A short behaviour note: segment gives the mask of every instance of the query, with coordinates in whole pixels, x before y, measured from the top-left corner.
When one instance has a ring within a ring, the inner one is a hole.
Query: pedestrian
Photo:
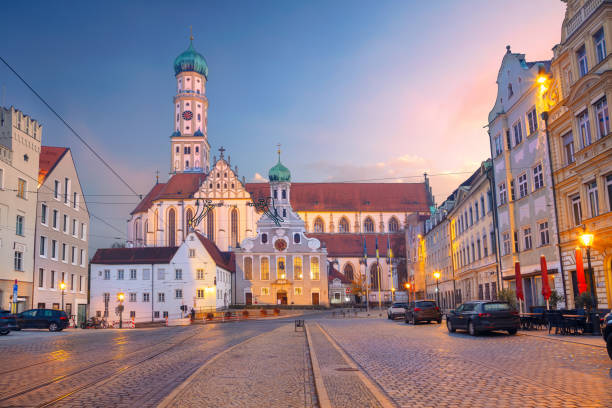
[[[195,312],[194,308],[191,308],[190,315],[190,319],[192,323],[195,319]]]

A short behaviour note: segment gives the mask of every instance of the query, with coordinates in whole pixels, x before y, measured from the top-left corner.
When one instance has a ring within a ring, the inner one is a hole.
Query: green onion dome
[[[270,182],[289,182],[291,179],[291,175],[289,169],[283,165],[280,161],[280,156],[277,164],[269,170],[268,177]]]
[[[208,73],[208,67],[205,58],[194,49],[192,41],[190,41],[190,44],[187,50],[182,53],[175,59],[174,64],[175,76],[182,72],[190,71],[194,71],[202,75],[207,79]]]

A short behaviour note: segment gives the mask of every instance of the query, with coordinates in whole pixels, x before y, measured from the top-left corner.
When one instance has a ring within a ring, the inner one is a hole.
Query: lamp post
[[[404,286],[405,286],[407,292],[408,298],[408,303],[410,303],[411,302],[410,289],[411,286],[409,282],[406,282]]]
[[[64,281],[60,282],[59,287],[61,290],[61,296],[62,294],[61,301],[61,310],[64,310],[64,297],[66,285]]]
[[[595,289],[595,282],[594,275],[591,264],[590,250],[594,239],[594,235],[587,232],[585,227],[585,231],[578,237],[582,246],[586,248],[587,260],[588,273],[590,284],[590,289],[594,299],[594,304],[596,310],[598,305],[597,299],[597,295]]]
[[[436,283],[436,299],[438,306],[440,305],[439,298],[439,280],[441,275],[439,271],[435,271],[433,274],[434,279],[435,277]]]
[[[122,326],[122,317],[123,307],[124,293],[120,292],[117,294],[117,298],[120,304],[119,306],[120,318],[119,327],[121,330]]]

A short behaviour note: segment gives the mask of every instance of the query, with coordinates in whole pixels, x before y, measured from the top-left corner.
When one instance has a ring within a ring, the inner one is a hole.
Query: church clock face
[[[279,251],[284,251],[287,247],[287,243],[286,241],[282,239],[277,239],[274,244],[275,248]]]
[[[191,111],[187,110],[188,111],[184,111],[182,114],[183,119],[187,120],[191,120],[193,117],[193,113]]]

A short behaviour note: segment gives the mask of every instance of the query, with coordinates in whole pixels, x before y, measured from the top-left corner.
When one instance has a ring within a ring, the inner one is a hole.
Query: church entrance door
[[[246,298],[246,305],[251,305],[252,303],[252,292],[251,294],[250,292],[245,294]]]
[[[288,301],[287,292],[283,290],[279,290],[278,292],[277,290],[277,304],[287,305]]]

